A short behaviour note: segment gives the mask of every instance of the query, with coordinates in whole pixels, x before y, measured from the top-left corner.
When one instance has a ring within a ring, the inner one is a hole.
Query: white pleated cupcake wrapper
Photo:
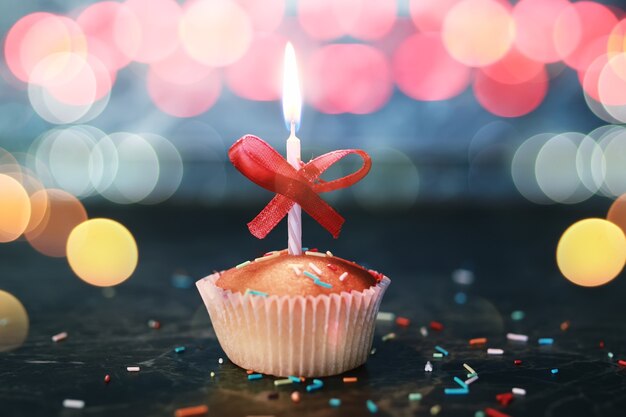
[[[371,349],[377,312],[384,293],[391,280],[385,276],[377,285],[363,291],[356,291],[314,296],[261,296],[231,292],[214,285],[221,274],[216,273],[200,280],[196,284],[207,308],[217,337],[225,353],[232,362],[243,368],[266,374],[281,376],[293,376],[316,377],[339,374],[364,364]]]

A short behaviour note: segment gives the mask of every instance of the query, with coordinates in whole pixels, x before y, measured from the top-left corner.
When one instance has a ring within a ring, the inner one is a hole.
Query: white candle
[[[287,152],[287,162],[299,171],[301,158],[300,139],[295,135],[297,123],[299,123],[301,111],[301,94],[298,79],[297,66],[295,56],[295,52],[291,43],[288,43],[285,50],[283,87],[283,112],[285,120],[290,129],[290,135],[286,142]],[[292,255],[301,255],[302,249],[301,206],[295,203],[288,213],[288,252]]]

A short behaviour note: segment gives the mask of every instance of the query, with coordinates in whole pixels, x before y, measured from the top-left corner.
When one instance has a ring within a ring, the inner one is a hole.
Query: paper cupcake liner
[[[366,290],[308,296],[271,296],[265,297],[226,290],[214,285],[221,273],[216,273],[200,280],[196,284],[209,313],[218,340],[229,359],[240,367],[261,373],[282,376],[294,375],[308,377],[318,377],[339,374],[359,366],[366,362],[372,344],[376,317],[382,297],[390,282],[386,276],[378,283]]]

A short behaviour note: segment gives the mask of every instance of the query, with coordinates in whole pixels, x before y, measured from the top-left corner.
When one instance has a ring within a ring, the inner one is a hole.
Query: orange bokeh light
[[[8,242],[16,240],[27,228],[31,214],[31,207],[27,192],[21,184],[16,179],[4,174],[0,174],[0,242]]]

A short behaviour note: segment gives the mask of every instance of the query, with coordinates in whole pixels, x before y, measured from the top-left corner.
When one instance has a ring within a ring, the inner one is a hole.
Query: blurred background
[[[227,148],[244,133],[257,134],[283,153],[286,135],[280,104],[283,51],[288,39],[295,44],[305,105],[300,130],[304,160],[335,149],[359,147],[371,153],[375,168],[363,183],[327,196],[335,205],[358,205],[366,209],[409,208],[415,204],[460,201],[494,204],[539,203],[579,203],[597,195],[614,198],[626,190],[626,132],[619,125],[626,120],[626,23],[616,2],[522,0],[513,4],[504,0],[299,0],[228,0],[46,1],[25,0],[1,5],[0,28],[4,36],[4,51],[0,74],[0,158],[6,172],[19,164],[32,192],[40,186],[64,190],[87,204],[255,205],[267,200],[269,195],[236,172],[227,161]],[[329,172],[329,178],[353,169],[348,160]]]

